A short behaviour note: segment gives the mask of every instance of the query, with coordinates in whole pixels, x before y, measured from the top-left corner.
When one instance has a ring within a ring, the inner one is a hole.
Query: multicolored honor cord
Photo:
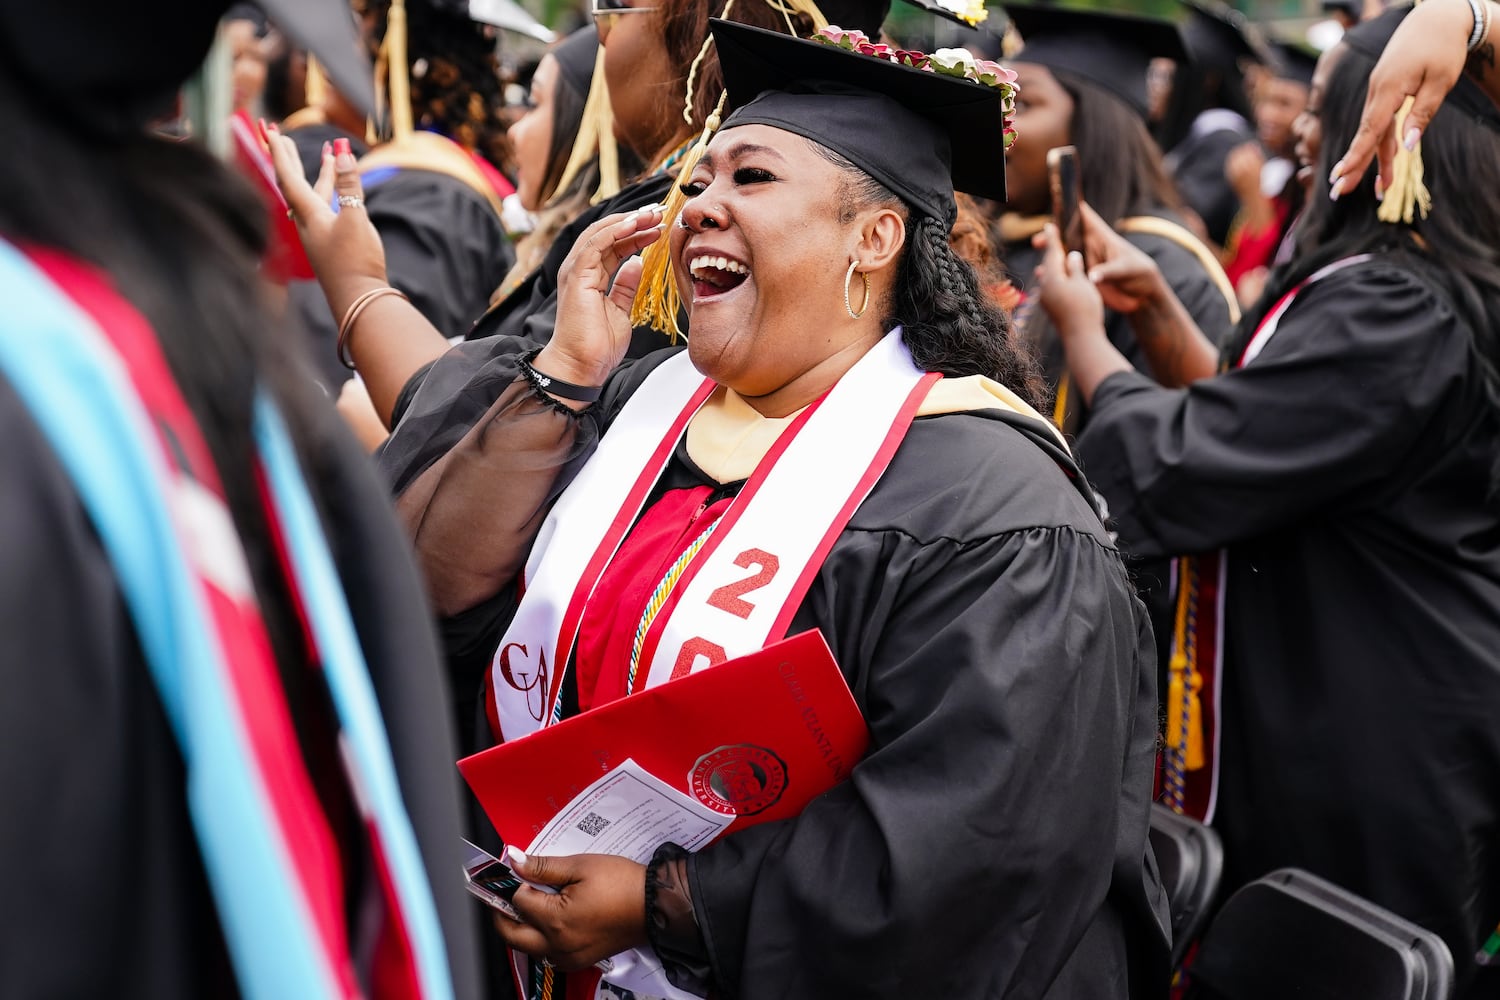
[[[1476,954],[1476,962],[1482,966],[1500,966],[1500,925],[1497,925],[1496,929]]]

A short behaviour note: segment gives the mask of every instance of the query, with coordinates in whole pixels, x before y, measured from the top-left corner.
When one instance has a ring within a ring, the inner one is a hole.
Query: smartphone
[[[488,905],[513,919],[521,920],[510,901],[522,882],[504,862],[464,839],[465,857],[464,867],[467,890]]]
[[[1053,216],[1053,221],[1061,235],[1064,252],[1084,251],[1083,222],[1080,208],[1082,197],[1078,158],[1076,147],[1069,145],[1048,149],[1047,161]]]

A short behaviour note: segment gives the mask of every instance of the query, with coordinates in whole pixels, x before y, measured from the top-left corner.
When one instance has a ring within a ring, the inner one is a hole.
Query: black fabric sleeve
[[[1106,501],[1123,546],[1135,555],[1151,557],[1206,551],[1239,541],[1339,504],[1362,506],[1379,501],[1370,491],[1423,440],[1430,417],[1466,369],[1471,337],[1449,305],[1412,274],[1386,265],[1356,265],[1308,287],[1282,319],[1279,330],[1253,363],[1180,390],[1164,390],[1137,373],[1123,371],[1105,380],[1096,392],[1091,420],[1075,447],[1085,471]]]
[[[1122,830],[1121,783],[1147,785],[1154,733],[1138,732],[1135,708],[1151,652],[1117,554],[1093,536],[1058,527],[1028,529],[966,543],[943,540],[920,546],[899,531],[840,539],[865,551],[843,554],[848,574],[821,582],[809,599],[814,611],[837,596],[834,645],[871,729],[872,745],[849,779],[815,800],[795,819],[752,827],[707,847],[689,861],[692,896],[720,990],[748,1000],[845,996],[1042,997],[1072,963],[1116,992],[1066,992],[1047,995],[1125,995],[1129,976],[1120,950],[1096,945],[1120,842],[1144,843],[1144,802]],[[1139,881],[1143,857],[1131,861]]]

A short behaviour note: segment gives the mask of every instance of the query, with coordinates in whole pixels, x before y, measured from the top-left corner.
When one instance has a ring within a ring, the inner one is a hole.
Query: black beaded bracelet
[[[522,372],[534,388],[556,397],[587,403],[595,402],[602,396],[603,386],[581,386],[566,382],[538,371],[532,364],[532,360],[540,354],[540,348],[522,356],[520,363]]]

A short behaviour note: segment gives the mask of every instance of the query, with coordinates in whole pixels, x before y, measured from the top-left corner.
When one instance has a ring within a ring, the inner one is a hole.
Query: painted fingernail
[[[1374,192],[1377,202],[1383,201],[1385,191],[1384,186],[1383,178],[1377,175],[1374,185]]]
[[[352,155],[351,145],[349,139],[345,137],[339,137],[334,142],[334,151],[336,156],[348,155]]]
[[[321,152],[323,157],[326,157],[332,154],[332,142],[324,141]]]
[[[525,852],[519,848],[512,845],[507,845],[505,852],[505,860],[508,865],[513,868],[517,868],[524,867],[529,860]]]
[[[1330,186],[1329,196],[1330,200],[1336,202],[1339,198],[1342,191],[1342,178],[1334,178]]]
[[[277,124],[274,122],[268,122],[265,126],[270,133],[274,135],[279,135],[279,130]]]
[[[1421,129],[1416,126],[1412,126],[1407,129],[1404,139],[1404,146],[1407,151],[1414,151],[1420,140],[1421,136]]]
[[[1344,162],[1342,159],[1333,166],[1328,178],[1330,185],[1337,184],[1344,171]]]

